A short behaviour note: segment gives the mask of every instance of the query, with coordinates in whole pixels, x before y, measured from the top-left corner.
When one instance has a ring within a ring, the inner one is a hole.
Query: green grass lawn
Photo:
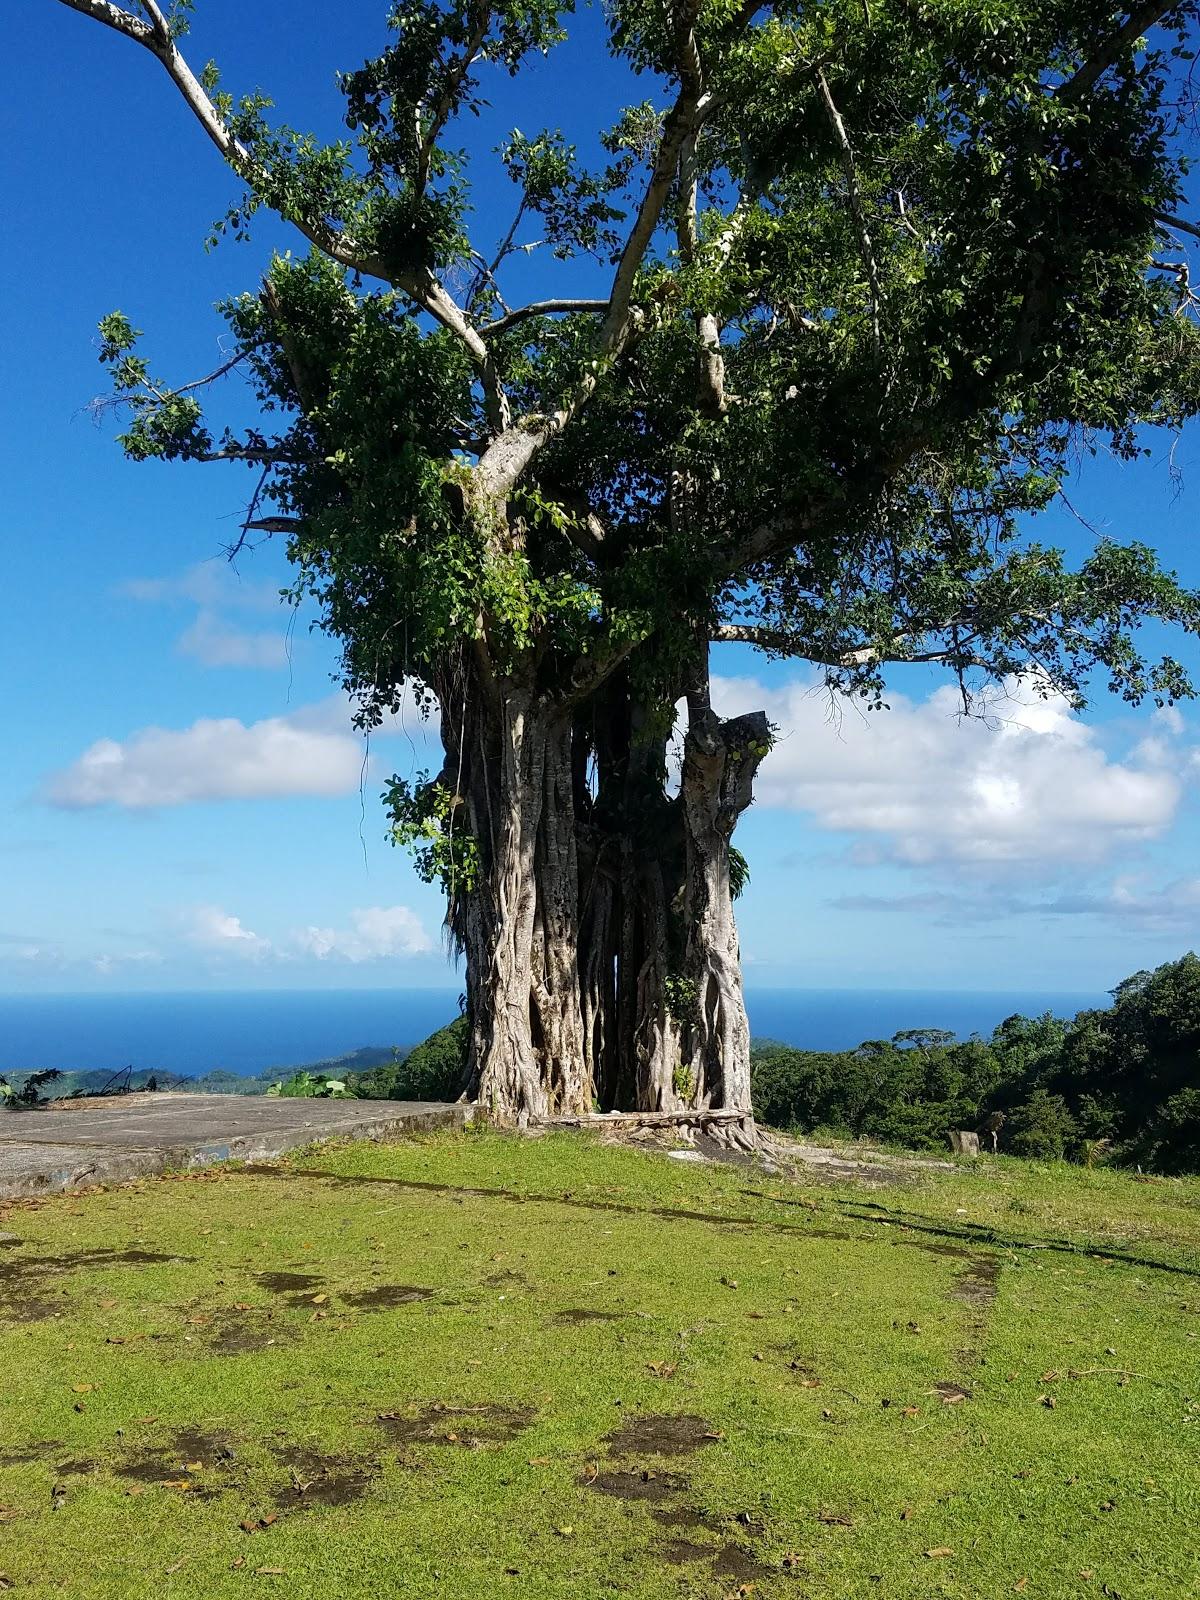
[[[1124,1600],[1200,1598],[1200,1181],[1153,1182],[999,1159],[883,1189],[798,1184],[555,1136],[534,1141],[470,1134],[324,1150],[274,1174],[225,1170],[11,1208],[1,1226],[20,1239],[0,1249],[0,1570],[15,1593],[128,1600],[151,1596],[424,1597],[726,1597],[1122,1596]]]

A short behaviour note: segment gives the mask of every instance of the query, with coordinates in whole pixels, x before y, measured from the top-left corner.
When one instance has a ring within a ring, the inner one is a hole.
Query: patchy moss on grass
[[[738,1168],[700,1167],[563,1134],[528,1141],[471,1132],[400,1144],[340,1146],[268,1171],[220,1170],[10,1208],[0,1323],[0,1567],[19,1594],[105,1600],[259,1592],[353,1600],[385,1595],[716,1600],[745,1591],[762,1600],[1114,1594],[1156,1600],[1200,1591],[1200,1186],[991,1159],[881,1189],[783,1182]],[[54,1306],[49,1320],[22,1320],[21,1305]]]

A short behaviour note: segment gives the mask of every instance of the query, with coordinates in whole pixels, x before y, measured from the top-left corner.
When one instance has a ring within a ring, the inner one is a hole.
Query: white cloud
[[[271,941],[246,928],[240,918],[212,905],[201,905],[193,908],[185,917],[185,938],[196,947],[213,953],[230,954],[242,959],[258,960],[272,953]]]
[[[191,656],[207,666],[218,667],[281,668],[287,664],[287,642],[284,634],[246,631],[230,626],[209,609],[202,609],[194,621],[178,639],[176,649],[182,654]]]
[[[860,853],[911,863],[1100,860],[1136,842],[1159,836],[1173,821],[1182,793],[1181,773],[1192,753],[1167,744],[1177,729],[1170,719],[1161,719],[1152,749],[1137,749],[1123,760],[1110,759],[1092,730],[1058,696],[1045,700],[1014,682],[984,720],[961,718],[955,689],[941,688],[924,701],[889,695],[890,710],[866,715],[843,700],[832,713],[828,695],[803,682],[770,689],[751,679],[714,679],[713,701],[724,716],[762,708],[780,731],[779,741],[764,763],[755,789],[760,804],[810,814],[821,828],[867,836],[879,845]]]
[[[72,809],[114,805],[135,810],[201,801],[335,795],[353,792],[361,781],[364,741],[351,728],[344,700],[336,697],[340,718],[327,713],[323,705],[245,725],[235,718],[202,718],[181,731],[152,727],[140,730],[122,742],[107,738],[96,741],[71,765],[48,779],[45,796],[56,806]]]
[[[57,967],[63,965],[64,957],[61,949],[58,945],[28,942],[13,945],[6,951],[6,959],[32,965]]]
[[[320,960],[344,960],[355,964],[385,958],[421,954],[433,949],[432,942],[415,913],[405,906],[359,908],[351,913],[351,927],[347,930],[310,926],[295,935],[295,942],[303,952]]]
[[[95,971],[106,976],[120,971],[127,966],[150,966],[162,964],[164,958],[160,953],[154,950],[147,949],[116,953],[106,953],[92,959],[91,964]]]
[[[269,580],[245,578],[227,559],[214,559],[194,565],[181,574],[172,577],[130,579],[117,586],[117,593],[135,600],[155,604],[190,602],[198,606],[259,611],[277,611],[280,606],[280,583]]]
[[[1145,928],[1200,930],[1200,877],[1180,878],[1155,887],[1139,876],[1124,875],[1102,890],[1060,896],[1047,904],[1044,909],[1051,914],[1095,916],[1110,919],[1125,927],[1136,925]]]
[[[1055,893],[1038,893],[1036,880],[1025,891],[1002,881],[974,878],[959,887],[932,889],[926,892],[890,894],[850,894],[832,898],[825,903],[833,910],[923,917],[940,926],[954,927],[983,922],[992,924],[1009,917],[1082,917],[1110,923],[1124,930],[1182,932],[1194,940],[1200,930],[1200,877],[1179,878],[1157,886],[1138,874],[1124,874],[1111,881]]]

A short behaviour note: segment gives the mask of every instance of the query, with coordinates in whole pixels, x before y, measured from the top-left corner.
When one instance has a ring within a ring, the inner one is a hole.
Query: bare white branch
[[[815,75],[824,108],[837,142],[841,162],[846,179],[850,206],[859,237],[860,249],[870,288],[873,342],[876,353],[880,347],[880,319],[882,296],[878,269],[865,210],[860,192],[853,150],[842,118],[834,100],[823,71],[818,67]]]

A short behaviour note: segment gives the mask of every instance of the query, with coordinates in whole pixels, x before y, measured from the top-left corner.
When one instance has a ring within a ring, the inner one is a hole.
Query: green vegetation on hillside
[[[989,1040],[958,1041],[937,1029],[911,1030],[843,1052],[810,1052],[763,1040],[754,1048],[752,1090],[756,1115],[771,1126],[883,1141],[913,1148],[945,1148],[949,1128],[975,1129],[998,1113],[1000,1148],[1033,1158],[1113,1159],[1163,1172],[1200,1171],[1200,959],[1190,953],[1179,960],[1125,979],[1114,992],[1112,1007],[1081,1012],[1071,1021],[1013,1016],[1001,1024]]]
[[[368,1072],[350,1075],[348,1082],[359,1097],[400,1100],[455,1100],[460,1097],[466,1081],[469,1032],[467,1019],[461,1015],[406,1054],[394,1052],[393,1060]]]
[[[945,1150],[950,1129],[978,1129],[995,1119],[999,1149],[1018,1156],[1136,1165],[1162,1173],[1200,1172],[1200,958],[1190,953],[1151,972],[1140,972],[1118,984],[1110,1008],[1082,1011],[1074,1019],[1009,1017],[986,1039],[961,1040],[937,1028],[912,1029],[841,1052],[805,1051],[771,1040],[756,1040],[752,1050],[752,1091],[755,1114],[767,1126],[827,1137],[865,1139],[916,1149]],[[376,1100],[458,1100],[467,1078],[469,1023],[461,1015],[410,1051],[367,1047],[297,1069],[273,1069],[250,1080],[219,1070],[194,1080],[158,1073],[158,1088],[261,1093],[278,1083],[284,1095],[344,1094]],[[49,1095],[97,1089],[106,1074],[61,1074],[41,1091]],[[130,1083],[140,1089],[150,1074],[134,1073]],[[9,1074],[15,1089],[30,1075]]]
[[[20,1241],[0,1251],[0,1572],[29,1600],[225,1600],[260,1593],[298,1600],[372,1600],[381,1595],[643,1600],[831,1600],[1111,1596],[1155,1600],[1198,1592],[1200,1184],[1009,1161],[918,1171],[909,1187],[795,1185],[733,1168],[701,1168],[561,1134],[530,1141],[475,1134],[324,1151],[290,1175],[215,1171],[8,1209],[0,1224]]]

